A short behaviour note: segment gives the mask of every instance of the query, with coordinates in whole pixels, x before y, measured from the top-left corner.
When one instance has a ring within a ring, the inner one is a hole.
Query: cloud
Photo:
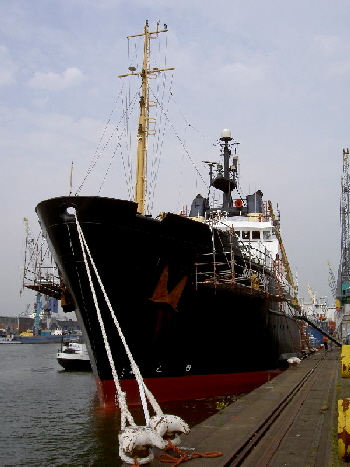
[[[344,53],[344,45],[341,39],[336,36],[316,35],[313,39],[313,44],[315,49],[319,51],[325,55],[334,55],[339,54],[340,51]]]
[[[350,60],[348,59],[350,51],[349,44],[336,35],[329,36],[323,35],[317,35],[313,38],[311,51],[316,51],[321,59],[322,69],[326,72],[326,76],[330,79],[339,78],[344,78],[348,79],[350,75]]]
[[[226,82],[229,80],[232,85],[233,82],[237,85],[248,87],[254,84],[263,80],[265,76],[265,72],[261,66],[247,65],[241,62],[237,62],[232,64],[222,66],[219,71],[218,75],[222,81]]]
[[[67,68],[64,72],[60,74],[52,72],[36,72],[33,77],[28,83],[29,86],[35,88],[40,89],[44,89],[54,91],[60,91],[69,87],[75,86],[79,84],[84,78],[83,73],[77,68]]]
[[[332,64],[329,68],[329,74],[335,76],[333,77],[338,77],[343,78],[341,77],[349,78],[350,76],[350,62],[349,60],[346,60],[342,61],[338,61]]]
[[[49,100],[48,97],[44,97],[46,98],[37,99],[33,99],[33,103],[36,107],[40,109],[44,109],[46,106]]]
[[[0,73],[0,86],[11,84],[15,82],[14,73],[15,72],[17,68],[15,64],[12,61],[9,56],[9,51],[6,46],[1,45],[0,48],[0,60],[1,64]]]

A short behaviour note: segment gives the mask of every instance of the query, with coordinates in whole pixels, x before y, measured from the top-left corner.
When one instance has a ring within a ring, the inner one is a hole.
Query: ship
[[[81,339],[77,339],[73,341],[67,340],[62,339],[61,348],[57,352],[56,359],[60,366],[66,371],[91,371],[91,367],[89,355],[85,344]]]
[[[148,80],[162,70],[149,64],[149,47],[151,38],[167,31],[167,27],[151,31],[147,22],[144,28],[144,61],[140,73],[130,66],[129,74],[119,76],[137,75],[141,80],[140,113],[138,123],[137,173],[134,199],[121,199],[99,196],[68,195],[41,201],[36,207],[40,225],[62,277],[64,292],[62,306],[68,310],[75,310],[87,346],[101,404],[105,407],[116,405],[116,390],[109,357],[113,360],[118,377],[130,405],[140,403],[133,369],[115,325],[114,313],[133,357],[147,386],[159,401],[180,400],[234,394],[251,390],[275,376],[288,366],[287,359],[302,355],[301,327],[294,313],[297,306],[297,288],[294,283],[280,233],[278,212],[274,212],[271,202],[264,201],[261,189],[242,197],[239,191],[237,143],[226,128],[218,141],[218,162],[207,161],[210,189],[220,194],[222,201],[212,205],[208,196],[194,193],[191,208],[177,213],[167,212],[154,217],[146,209],[146,167],[149,108]],[[91,273],[92,260],[96,269]],[[106,341],[111,352],[108,357]]]
[[[0,329],[0,344],[17,344],[21,343],[17,336],[12,334],[11,332],[10,334],[4,329]]]

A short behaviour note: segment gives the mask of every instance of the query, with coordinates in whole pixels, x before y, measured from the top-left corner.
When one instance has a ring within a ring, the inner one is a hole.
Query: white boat
[[[60,365],[67,371],[91,371],[91,367],[90,360],[86,346],[86,344],[79,342],[63,342],[60,349],[57,353],[57,360]]]
[[[0,344],[20,344],[21,342],[18,338],[18,337],[11,334],[9,335],[6,333],[0,332]]]
[[[0,344],[19,344],[22,342],[19,340],[15,338],[17,337],[10,335],[12,336],[0,336]]]

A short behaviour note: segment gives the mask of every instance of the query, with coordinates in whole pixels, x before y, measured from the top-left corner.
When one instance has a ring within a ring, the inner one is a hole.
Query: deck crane
[[[290,304],[299,310],[300,307],[297,296],[298,292],[298,288],[297,284],[295,284],[292,272],[289,263],[285,249],[283,243],[280,231],[278,226],[278,222],[273,210],[272,204],[270,200],[268,202],[268,208],[272,219],[274,224],[276,236],[279,242],[282,257],[282,261],[286,272],[286,276],[288,281],[291,285],[293,290],[293,296],[291,300]]]
[[[328,281],[332,294],[332,296],[336,303],[336,308],[338,312],[340,309],[340,301],[337,297],[337,281],[331,265],[329,259],[327,263],[328,265]]]
[[[338,280],[340,286],[338,289],[337,297],[342,305],[350,304],[350,224],[350,185],[349,162],[349,148],[343,150],[343,169],[341,181],[340,222],[341,220],[341,255]]]

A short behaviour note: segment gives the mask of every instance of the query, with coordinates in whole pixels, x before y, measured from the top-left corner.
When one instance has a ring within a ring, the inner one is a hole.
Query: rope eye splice
[[[134,427],[128,427],[121,431],[119,435],[119,457],[126,463],[135,465],[134,463],[136,459],[139,465],[148,464],[154,457],[152,447],[156,447],[163,450],[168,444],[166,440],[165,440],[153,430],[149,427],[142,427],[136,426]]]
[[[165,449],[171,441],[174,445],[180,443],[179,433],[189,433],[189,426],[179,416],[164,414],[155,398],[146,386],[136,363],[127,344],[116,316],[95,265],[76,214],[75,212],[76,224],[87,274],[90,283],[97,314],[116,388],[121,414],[121,430],[119,434],[119,456],[124,462],[134,465],[141,465],[149,463],[154,457],[151,447],[156,447],[160,449]],[[102,318],[92,277],[92,271],[94,271],[116,327],[127,354],[138,384],[140,396],[147,426],[137,426],[134,421],[126,402],[126,394],[122,391]],[[155,415],[150,418],[147,403],[151,405]],[[127,421],[130,426],[126,426]]]
[[[143,427],[136,426],[128,427],[121,431],[119,435],[119,453],[120,457],[124,462],[133,464],[136,458],[139,465],[148,464],[154,457],[151,447],[156,447],[163,450],[167,447],[170,440],[173,445],[178,445],[180,441],[179,433],[189,434],[190,430],[188,424],[179,417],[174,415],[162,414],[164,415],[156,415],[150,418],[149,426]]]
[[[156,415],[151,418],[149,423],[150,427],[156,431],[162,438],[166,440],[170,440],[172,444],[176,445],[180,444],[180,439],[179,434],[181,433],[188,434],[190,431],[189,425],[179,417],[174,415],[164,414],[166,415]]]

